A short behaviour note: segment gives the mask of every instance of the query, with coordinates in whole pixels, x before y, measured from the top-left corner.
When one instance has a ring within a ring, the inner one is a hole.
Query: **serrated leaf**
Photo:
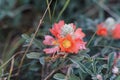
[[[54,78],[57,80],[65,80],[65,75],[60,73],[56,73],[53,77]]]
[[[32,59],[39,59],[40,57],[40,53],[35,52],[31,52],[31,53],[26,54],[27,58]]]

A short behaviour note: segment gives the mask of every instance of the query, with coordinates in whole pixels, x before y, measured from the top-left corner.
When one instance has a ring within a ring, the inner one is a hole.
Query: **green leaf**
[[[33,44],[38,48],[40,49],[44,47],[41,41],[36,39],[34,39],[32,43]],[[31,42],[29,41],[33,38],[30,38],[34,36],[33,35],[30,37],[26,34],[22,34],[22,39],[23,37],[26,41],[27,42]]]
[[[40,53],[34,52],[30,52],[32,53],[26,54],[27,58],[32,59],[39,59],[40,57]]]
[[[114,60],[114,53],[113,52],[109,54],[108,59],[108,70],[111,70]]]
[[[27,34],[22,34],[22,36],[21,34],[22,38],[26,39],[26,40],[30,38]]]
[[[87,68],[87,66],[83,66],[85,65],[80,62],[79,63],[80,67],[86,72],[90,74],[92,74],[92,71]]]
[[[120,80],[120,76],[119,75],[116,79],[116,80]]]
[[[71,0],[66,0],[66,1],[62,9],[58,15],[57,20],[56,20],[57,22],[67,7],[70,1]]]
[[[81,79],[73,74],[72,74],[70,75],[68,80],[79,80]]]
[[[40,57],[39,60],[39,62],[43,65],[45,65],[45,61],[44,57]]]
[[[65,75],[60,73],[56,73],[53,77],[54,78],[57,80],[65,80]]]
[[[75,56],[71,56],[73,57],[69,58],[73,63],[74,61],[77,62],[82,61],[84,58],[84,56],[79,57]]]
[[[83,66],[85,65],[81,63],[81,62],[74,59],[69,58],[71,59],[70,60],[74,63],[78,65],[82,72],[86,73],[86,72],[90,74],[92,74],[92,72],[85,66]]]

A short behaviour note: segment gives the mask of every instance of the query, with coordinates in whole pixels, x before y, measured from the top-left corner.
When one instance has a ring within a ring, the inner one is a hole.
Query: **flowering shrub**
[[[95,32],[98,36],[93,36],[94,41],[92,45],[94,47],[90,47],[91,40],[85,42],[84,39],[86,35],[87,36],[82,30],[82,28],[76,28],[76,25],[72,23],[68,24],[65,23],[64,20],[60,20],[58,23],[54,23],[51,29],[49,29],[50,33],[49,35],[45,35],[44,37],[43,44],[45,46],[42,50],[43,54],[41,54],[34,52],[27,54],[27,57],[31,59],[39,59],[39,61],[44,69],[45,69],[43,74],[41,71],[42,77],[41,75],[41,79],[46,80],[52,79],[61,80],[104,80],[111,79],[111,80],[115,79],[119,80],[120,79],[119,72],[120,62],[119,64],[120,58],[119,48],[113,47],[111,46],[114,44],[112,39],[111,38],[115,39],[119,39],[119,23],[115,22],[115,20],[111,18],[108,18],[104,23],[98,24],[97,28],[97,32]],[[39,42],[35,39],[34,43],[38,43]],[[27,35],[23,35],[24,38]],[[103,39],[102,37],[100,38],[99,36],[103,36]],[[96,48],[100,49],[97,51]],[[38,46],[40,45],[36,44],[34,45],[38,45]],[[93,51],[95,51],[96,49],[96,52]]]

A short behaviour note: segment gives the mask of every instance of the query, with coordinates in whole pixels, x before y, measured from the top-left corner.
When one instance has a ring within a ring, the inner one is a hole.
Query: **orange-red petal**
[[[50,28],[50,32],[57,38],[61,37],[60,36],[61,30],[61,26],[62,28],[64,24],[65,24],[63,20],[62,20],[60,21],[58,22],[60,23],[55,23],[52,28],[51,30]]]
[[[108,32],[107,34],[107,28],[104,27],[103,24],[99,24],[97,27],[97,35],[102,36],[107,36]]]
[[[69,53],[77,53],[78,52],[78,48],[77,50],[75,40],[72,39],[72,36],[68,35],[66,37],[62,38],[59,39],[59,42],[61,51]],[[70,42],[70,46],[66,48],[64,45],[63,45],[65,40],[71,41]]]
[[[115,28],[112,32],[112,35],[114,39],[120,39],[120,24],[117,24]]]
[[[85,36],[85,34],[83,33],[81,28],[77,28],[79,29],[76,29],[75,33],[73,34],[75,34],[75,38],[83,39]]]

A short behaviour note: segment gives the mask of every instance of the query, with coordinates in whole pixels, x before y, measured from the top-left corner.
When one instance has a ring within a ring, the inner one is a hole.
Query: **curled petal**
[[[45,38],[46,39],[42,42],[46,45],[53,45],[54,40],[55,41],[53,37],[52,36],[46,35]]]
[[[85,34],[83,33],[81,28],[79,28],[75,31],[74,35],[75,33],[75,38],[83,39],[85,36]]]
[[[59,51],[59,47],[57,46],[52,48],[47,48],[43,50],[46,54],[53,54]]]

